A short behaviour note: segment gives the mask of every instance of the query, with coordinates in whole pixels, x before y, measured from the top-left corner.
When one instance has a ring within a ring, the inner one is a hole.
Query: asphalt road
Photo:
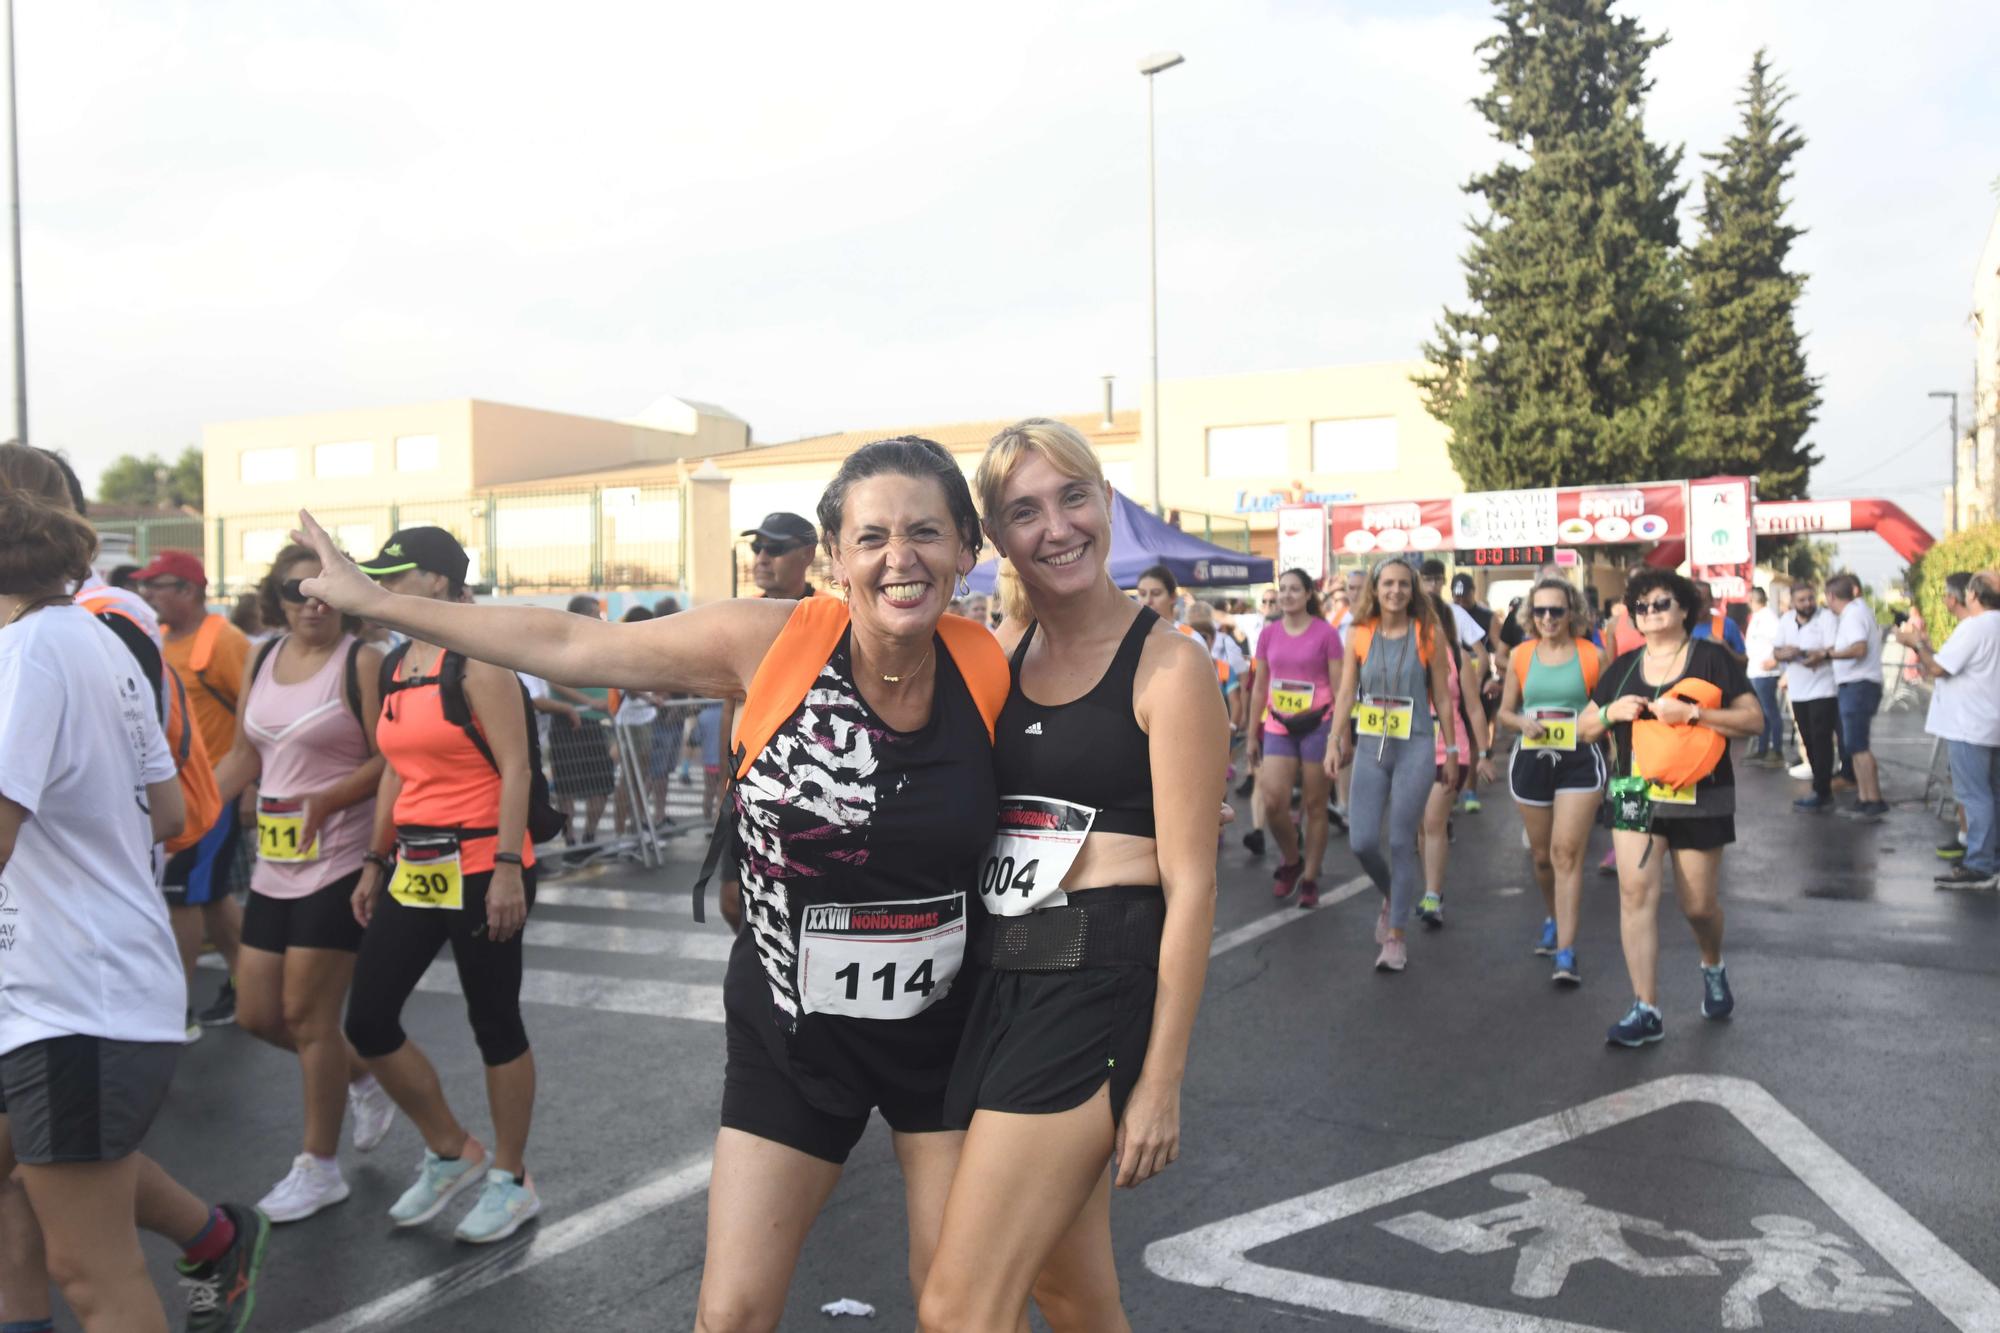
[[[1763,1327],[1813,1330],[2000,1329],[2000,1165],[1999,902],[1932,888],[1940,824],[1917,803],[1922,774],[1897,766],[1888,781],[1899,808],[1880,825],[1792,813],[1783,774],[1745,772],[1741,841],[1726,857],[1727,956],[1740,1007],[1729,1023],[1703,1022],[1693,941],[1669,905],[1662,913],[1664,1043],[1638,1052],[1605,1047],[1602,1032],[1627,1006],[1612,881],[1590,876],[1581,941],[1584,988],[1557,993],[1530,947],[1541,914],[1510,800],[1491,790],[1483,814],[1458,817],[1444,929],[1416,936],[1405,975],[1375,974],[1370,890],[1308,912],[1271,906],[1266,869],[1231,840],[1223,859],[1216,953],[1185,1090],[1183,1158],[1167,1175],[1115,1201],[1114,1222],[1128,1309],[1138,1330],[1279,1330],[1309,1326],[1511,1330]],[[529,1159],[546,1207],[535,1227],[491,1252],[454,1244],[449,1221],[395,1234],[384,1216],[422,1149],[405,1122],[374,1155],[342,1154],[354,1197],[319,1217],[275,1232],[257,1309],[256,1329],[683,1329],[691,1326],[723,1054],[719,991],[727,933],[687,920],[689,863],[658,872],[587,871],[546,894],[529,927],[528,1021],[543,1087]],[[233,1028],[191,1047],[148,1149],[204,1196],[254,1200],[286,1170],[297,1143],[296,1066]],[[899,1179],[878,1121],[808,1243],[784,1326],[838,1329],[817,1307],[846,1296],[878,1307],[877,1327],[910,1328]],[[405,1024],[435,1060],[462,1116],[485,1125],[478,1061],[454,996],[430,991],[413,998]],[[1905,714],[1884,719],[1879,753],[1920,766],[1929,745]],[[1330,891],[1356,880],[1357,865],[1337,841],[1322,880]],[[175,1286],[166,1245],[147,1242],[162,1290]]]

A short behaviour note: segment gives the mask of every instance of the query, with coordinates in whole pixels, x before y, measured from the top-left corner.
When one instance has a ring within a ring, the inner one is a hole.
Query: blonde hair
[[[1030,456],[1042,456],[1063,475],[1095,484],[1101,490],[1108,489],[1097,453],[1080,432],[1063,422],[1032,416],[1002,430],[993,437],[975,472],[973,487],[988,525],[993,522],[1012,473]]]
[[[1587,606],[1581,593],[1566,579],[1559,576],[1544,576],[1535,582],[1516,613],[1516,622],[1526,633],[1527,641],[1531,642],[1541,637],[1532,612],[1535,593],[1558,590],[1564,594],[1567,630],[1570,638],[1586,638],[1589,632],[1589,622]]]
[[[1029,599],[1018,572],[1007,558],[1001,558],[997,568],[995,594],[1002,611],[1003,622],[1027,623],[1035,619]]]

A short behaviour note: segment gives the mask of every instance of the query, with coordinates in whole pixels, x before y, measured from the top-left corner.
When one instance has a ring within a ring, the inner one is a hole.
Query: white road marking
[[[735,937],[726,933],[667,929],[655,926],[604,925],[547,920],[532,921],[525,940],[529,945],[587,951],[660,956],[726,963]]]
[[[568,1253],[616,1229],[705,1191],[710,1177],[712,1158],[692,1158],[628,1191],[560,1221],[538,1223],[525,1244],[514,1243],[403,1286],[375,1300],[309,1328],[305,1333],[348,1333],[401,1326],[514,1275]]]
[[[527,967],[523,975],[521,1001],[529,1003],[598,1010],[639,1016],[719,1023],[724,1021],[722,987],[719,980],[704,985],[645,978],[610,977]],[[449,957],[441,957],[421,978],[416,989],[429,994],[463,995],[455,969]],[[224,965],[218,956],[206,956],[201,961],[201,966],[221,971]]]
[[[1726,1076],[1685,1075],[1665,1078],[1322,1190],[1274,1204],[1150,1244],[1143,1255],[1149,1271],[1171,1280],[1372,1320],[1397,1329],[1461,1333],[1603,1333],[1588,1326],[1263,1265],[1245,1257],[1254,1249],[1465,1178],[1683,1102],[1708,1103],[1728,1111],[1955,1326],[1965,1330],[2000,1330],[2000,1291],[1879,1189],[1756,1083]]]
[[[1285,926],[1311,919],[1314,913],[1302,910],[1288,902],[1265,915],[1216,936],[1211,943],[1210,959],[1261,938]],[[1362,874],[1321,895],[1321,908],[1333,906],[1371,888],[1373,883]]]
[[[537,888],[536,906],[544,905],[664,913],[679,911],[692,927],[691,900],[687,894],[629,890],[560,883]]]

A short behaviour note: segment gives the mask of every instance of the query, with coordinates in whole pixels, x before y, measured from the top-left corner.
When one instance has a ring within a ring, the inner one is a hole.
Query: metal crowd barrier
[[[721,701],[702,699],[654,699],[637,697],[621,702],[621,718],[587,721],[572,729],[563,717],[550,717],[543,753],[553,804],[569,820],[565,835],[536,849],[544,879],[588,866],[616,862],[659,867],[668,841],[687,834],[705,834],[712,825],[721,790]]]

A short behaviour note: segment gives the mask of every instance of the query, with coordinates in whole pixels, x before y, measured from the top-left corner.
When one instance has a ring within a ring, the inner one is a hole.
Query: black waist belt
[[[453,836],[465,842],[484,838],[497,837],[497,828],[428,826],[424,825],[399,824],[394,827],[398,839],[409,838],[415,840],[432,839]]]
[[[974,939],[974,955],[979,964],[1003,971],[1048,972],[1117,964],[1135,964],[1157,968],[1165,915],[1164,897],[1159,886],[1120,886],[1079,891],[1068,905],[1048,907],[1017,917],[990,917]]]

